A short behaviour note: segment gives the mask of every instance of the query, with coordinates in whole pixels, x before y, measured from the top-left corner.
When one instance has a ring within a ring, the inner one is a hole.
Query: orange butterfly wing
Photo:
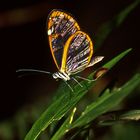
[[[70,76],[70,74],[74,74],[79,72],[85,69],[89,64],[91,60],[93,53],[93,44],[89,36],[85,33],[81,31],[77,31],[75,34],[71,35],[67,41],[64,48],[62,59],[62,65],[60,71],[63,72],[67,72]]]
[[[48,22],[47,20],[48,25],[48,29],[47,30],[49,42],[50,47],[53,58],[56,65],[59,70],[60,70],[62,62],[62,55],[64,50],[64,46],[66,42],[69,38],[72,35],[79,30],[80,30],[80,28],[78,24],[74,18],[69,14],[60,10],[56,10],[58,9],[54,10],[53,10],[48,17]]]

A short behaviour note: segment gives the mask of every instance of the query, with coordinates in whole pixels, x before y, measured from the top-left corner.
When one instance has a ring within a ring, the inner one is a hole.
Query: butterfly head
[[[61,79],[65,81],[71,80],[70,79],[70,77],[67,73],[63,72],[54,72],[56,73],[52,73],[54,74],[52,75],[54,79]]]

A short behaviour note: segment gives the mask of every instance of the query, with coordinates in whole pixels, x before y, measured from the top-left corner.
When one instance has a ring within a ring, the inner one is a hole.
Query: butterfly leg
[[[79,81],[73,77],[72,78],[79,86],[84,87],[79,83],[81,82],[77,82]]]
[[[74,91],[71,86],[67,83],[68,82],[64,80],[64,81],[68,87],[69,87],[72,92],[74,92]]]
[[[93,80],[85,78],[80,76],[76,76],[77,78],[88,81],[89,82],[95,81],[97,80]]]

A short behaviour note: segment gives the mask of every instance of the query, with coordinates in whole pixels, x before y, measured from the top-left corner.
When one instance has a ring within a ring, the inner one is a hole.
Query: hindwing
[[[93,54],[93,45],[91,40],[89,36],[85,33],[81,31],[78,31],[70,37],[65,44],[63,53],[61,69],[60,71],[63,72],[67,72],[70,76],[70,74],[74,74],[79,72],[85,69],[89,64]]]

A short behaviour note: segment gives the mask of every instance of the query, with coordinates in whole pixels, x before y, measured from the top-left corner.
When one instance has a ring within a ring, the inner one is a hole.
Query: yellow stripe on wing
[[[48,18],[48,29],[46,30],[49,30],[53,24],[53,23],[52,19],[56,17],[61,15],[61,14],[65,16],[66,19],[73,19],[75,23],[74,26],[78,29],[76,30],[80,30],[80,28],[76,20],[68,13],[64,12],[60,10],[54,9],[56,10],[53,10],[50,14]],[[52,37],[55,38],[56,38],[60,35],[58,34],[54,34],[52,35],[53,34],[49,35],[48,34],[49,44],[52,55],[53,58],[57,68],[59,69],[57,70],[60,70],[60,66],[58,64],[53,50],[52,45]]]
[[[65,44],[62,57],[61,69],[59,70],[62,72],[66,72],[66,65],[68,53],[69,48],[72,40],[76,35],[80,34],[80,33],[85,35],[89,42],[90,52],[88,59],[88,61],[87,66],[89,64],[93,54],[93,45],[92,41],[88,35],[84,32],[80,31],[77,31],[75,34],[71,35]]]

